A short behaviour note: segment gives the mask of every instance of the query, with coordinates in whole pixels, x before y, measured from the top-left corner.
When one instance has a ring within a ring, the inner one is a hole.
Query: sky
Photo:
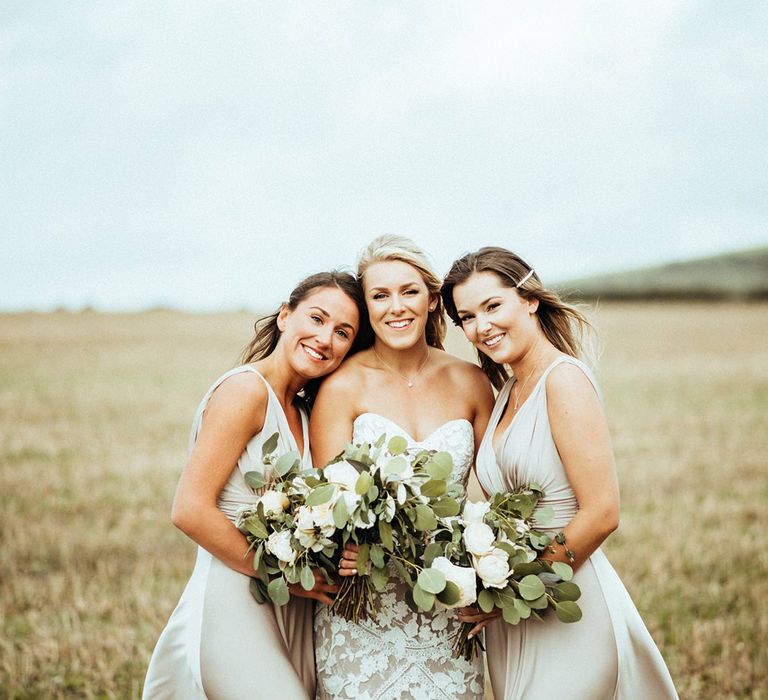
[[[360,248],[380,233],[407,234],[428,252],[441,275],[459,255],[485,245],[504,245],[528,259],[545,283],[768,244],[768,4],[760,2],[694,2],[683,0],[532,2],[304,2],[115,0],[54,2],[9,0],[0,6],[0,311],[96,308],[123,312],[161,305],[201,311],[273,308],[307,273],[353,265]]]

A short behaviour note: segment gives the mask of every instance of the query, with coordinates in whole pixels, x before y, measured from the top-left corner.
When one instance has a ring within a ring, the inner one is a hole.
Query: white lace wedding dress
[[[326,606],[317,606],[314,626],[318,700],[344,699],[369,700],[481,700],[483,696],[483,673],[482,656],[471,662],[453,658],[452,639],[460,624],[453,611],[440,611],[428,614],[413,613],[405,601],[406,584],[395,573],[381,596],[381,609],[376,622],[352,623],[330,613]],[[464,419],[452,420],[442,425],[424,440],[416,441],[391,420],[374,413],[362,413],[353,424],[353,442],[373,442],[382,434],[404,436],[412,450],[432,449],[450,452],[454,462],[453,479],[466,485],[474,455],[474,437],[471,423]]]

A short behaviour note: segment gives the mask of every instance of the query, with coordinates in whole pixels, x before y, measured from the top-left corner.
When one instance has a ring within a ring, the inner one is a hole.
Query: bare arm
[[[548,412],[553,438],[565,468],[568,479],[579,504],[579,511],[565,528],[566,546],[553,544],[554,553],[547,553],[547,560],[568,562],[565,547],[575,554],[574,568],[578,568],[619,525],[619,496],[614,459],[606,420],[598,396],[590,381],[578,367],[565,363],[555,369],[547,379]]]
[[[179,481],[172,509],[172,522],[194,541],[233,569],[249,576],[255,575],[252,565],[253,553],[244,556],[248,548],[246,538],[217,507],[217,499],[249,440],[262,428],[267,401],[266,388],[258,378],[247,375],[235,375],[222,383],[213,394],[206,408],[198,436]]]

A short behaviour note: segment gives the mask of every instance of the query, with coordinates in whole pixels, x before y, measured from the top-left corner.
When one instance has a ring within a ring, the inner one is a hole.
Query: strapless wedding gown
[[[439,611],[427,614],[414,614],[405,601],[406,585],[395,573],[381,596],[381,609],[376,622],[352,623],[330,613],[326,606],[317,606],[314,626],[315,634],[318,700],[343,699],[370,700],[481,700],[483,696],[483,673],[482,656],[471,662],[453,658],[452,639],[460,624],[453,611]],[[474,438],[472,424],[464,419],[452,420],[442,425],[424,440],[417,441],[389,419],[374,413],[363,413],[354,420],[353,442],[373,442],[383,433],[389,438],[397,435],[406,438],[410,450],[431,449],[450,452],[454,463],[453,479],[466,485],[474,455]]]

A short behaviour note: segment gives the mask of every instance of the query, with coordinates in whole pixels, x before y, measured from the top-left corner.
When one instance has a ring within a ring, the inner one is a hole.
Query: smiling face
[[[336,369],[349,351],[359,328],[359,314],[356,304],[347,294],[337,287],[320,287],[311,292],[292,310],[284,305],[278,316],[278,326],[281,332],[280,342],[293,369],[304,378],[311,379],[326,375]]]
[[[425,329],[429,312],[435,308],[436,299],[430,295],[424,280],[418,270],[409,264],[398,260],[390,260],[371,263],[365,271],[363,280],[366,304],[368,309],[371,325],[377,338],[388,347],[399,350],[411,348],[425,338]]]
[[[504,285],[496,274],[489,272],[477,272],[453,288],[453,299],[462,328],[467,338],[476,348],[498,364],[512,364],[525,354],[541,332],[535,312],[538,307],[538,299],[525,299],[513,288]]]

